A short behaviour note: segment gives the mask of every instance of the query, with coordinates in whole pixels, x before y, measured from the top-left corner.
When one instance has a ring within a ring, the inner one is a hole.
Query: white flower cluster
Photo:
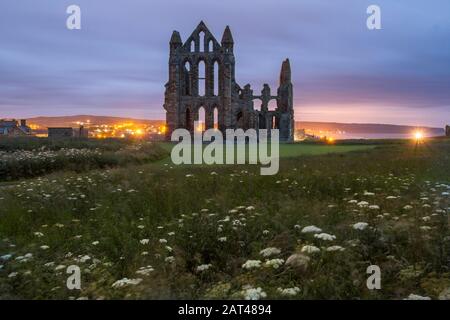
[[[252,269],[259,268],[261,267],[261,263],[263,263],[259,260],[247,260],[242,266],[243,269],[247,269],[248,270]]]
[[[196,269],[197,272],[202,272],[207,270],[211,268],[213,266],[210,264],[201,264],[203,265],[199,265]]]
[[[152,272],[154,271],[153,267],[150,265],[149,265],[145,267],[141,267],[138,271],[137,269],[136,274],[143,275],[143,276],[147,276]]]
[[[118,280],[112,284],[112,288],[121,288],[130,285],[137,285],[142,282],[142,280],[141,278],[133,279],[124,278],[120,280]]]
[[[300,291],[300,288],[296,287],[291,287],[293,288],[278,288],[277,290],[281,295],[286,296],[293,296],[297,295]]]
[[[260,255],[262,255],[264,257],[269,257],[275,255],[277,255],[281,253],[281,250],[277,248],[273,247],[269,247],[269,248],[264,249],[260,251]]]
[[[353,229],[363,231],[361,230],[365,230],[368,226],[368,223],[364,222],[358,222],[353,225]]]
[[[307,226],[303,228],[301,232],[304,233],[318,233],[322,232],[322,229],[319,228],[313,225],[309,226]]]
[[[265,262],[265,266],[268,267],[275,269],[277,269],[284,264],[284,260],[282,259],[270,259],[272,260],[268,260]]]
[[[336,239],[336,236],[325,233],[321,233],[319,234],[315,234],[314,237],[318,239],[320,239],[326,241],[332,241]]]
[[[262,298],[266,298],[267,296],[267,294],[259,287],[257,288],[249,288],[245,289],[242,293],[244,297],[245,300],[259,300]]]

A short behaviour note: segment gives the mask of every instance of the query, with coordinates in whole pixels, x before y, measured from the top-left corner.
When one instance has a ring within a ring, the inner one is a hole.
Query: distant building
[[[88,129],[87,129],[82,126],[78,127],[80,128],[64,127],[49,127],[48,130],[48,137],[51,138],[72,138],[76,137],[83,138],[88,138],[88,133],[89,135]]]
[[[449,137],[450,137],[450,125],[447,125],[446,128],[446,136]]]
[[[10,120],[2,119],[0,119],[0,136],[18,137],[19,136],[28,136],[32,134],[31,128],[27,126],[26,121],[25,119],[20,120],[20,122],[14,119]]]

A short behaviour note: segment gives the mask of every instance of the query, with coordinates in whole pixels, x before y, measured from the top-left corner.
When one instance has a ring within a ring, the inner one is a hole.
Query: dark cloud
[[[447,0],[376,0],[382,11],[382,31],[369,31],[366,27],[366,8],[375,1],[358,0],[279,0],[225,1],[191,0],[188,5],[185,0],[116,0],[70,0],[2,0],[0,6],[0,116],[58,115],[84,113],[163,118],[163,86],[167,79],[168,41],[173,29],[180,30],[183,39],[187,38],[200,20],[204,20],[219,40],[226,25],[231,25],[236,44],[237,79],[240,84],[251,83],[255,91],[259,91],[264,83],[268,83],[276,90],[279,69],[284,58],[290,56],[295,84],[297,119],[346,121],[349,108],[354,108],[361,122],[406,122],[442,126],[446,117],[450,120],[450,4]],[[66,7],[74,3],[82,8],[82,31],[68,31],[65,27]]]

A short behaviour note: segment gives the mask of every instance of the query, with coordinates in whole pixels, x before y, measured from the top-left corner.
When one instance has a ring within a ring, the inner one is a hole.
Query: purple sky
[[[235,41],[236,77],[239,84],[251,83],[255,92],[260,92],[263,83],[268,83],[276,91],[281,61],[288,56],[292,65],[297,120],[320,121],[386,123],[439,126],[450,123],[450,0],[333,0],[253,0],[249,1],[173,0],[57,0],[0,0],[0,117],[29,117],[43,115],[63,115],[86,114],[123,116],[157,119],[164,119],[163,100],[164,85],[167,80],[168,44],[172,30],[179,30],[184,41],[203,19],[219,42],[226,24],[230,25]],[[82,10],[82,31],[70,31],[66,29],[66,7],[72,4],[78,4]],[[380,5],[382,12],[382,30],[370,31],[366,28],[366,8],[371,4]]]

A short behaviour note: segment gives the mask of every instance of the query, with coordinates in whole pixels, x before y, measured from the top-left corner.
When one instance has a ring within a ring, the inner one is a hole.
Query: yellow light
[[[137,135],[142,135],[143,133],[144,132],[140,129],[137,129],[136,132]]]
[[[422,140],[424,137],[424,136],[423,132],[419,131],[415,131],[417,132],[414,132],[414,138],[418,141]]]

